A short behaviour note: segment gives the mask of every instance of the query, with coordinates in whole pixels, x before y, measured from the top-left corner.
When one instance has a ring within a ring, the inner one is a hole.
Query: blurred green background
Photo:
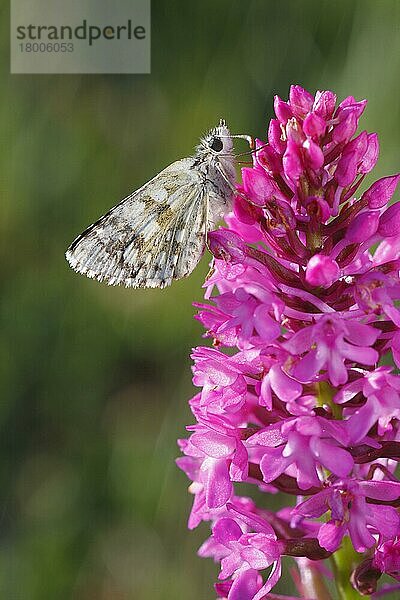
[[[201,343],[201,328],[193,319],[193,301],[202,299],[201,283],[208,269],[206,258],[191,277],[164,291],[135,291],[103,286],[71,272],[64,258],[65,248],[86,225],[173,160],[190,154],[200,134],[225,116],[233,131],[264,137],[275,92],[286,98],[290,83],[300,83],[310,90],[333,89],[341,99],[349,94],[370,100],[362,126],[380,134],[381,158],[375,171],[377,177],[394,172],[399,166],[400,110],[400,2],[396,0],[285,1],[179,0],[152,0],[152,75],[9,76],[9,6],[1,0],[2,85],[0,102],[1,170],[0,266],[1,270],[0,405],[0,598],[8,600],[201,600],[213,598],[212,584],[218,571],[212,562],[197,558],[195,551],[207,534],[207,526],[188,533],[186,523],[191,502],[185,477],[175,466],[176,438],[185,435],[185,425],[192,421],[186,402],[192,394],[189,354],[192,346]],[[284,578],[278,588],[281,593],[292,589]]]

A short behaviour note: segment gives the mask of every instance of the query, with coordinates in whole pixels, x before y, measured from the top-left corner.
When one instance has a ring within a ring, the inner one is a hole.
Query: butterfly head
[[[209,153],[215,156],[227,154],[231,154],[233,147],[233,140],[229,128],[228,128],[224,119],[220,119],[219,125],[212,129],[202,138],[198,149],[199,151]]]

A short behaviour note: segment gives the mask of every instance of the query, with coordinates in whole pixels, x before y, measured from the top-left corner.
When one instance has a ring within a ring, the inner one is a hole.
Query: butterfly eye
[[[218,137],[214,137],[210,147],[211,147],[211,149],[217,152],[220,152],[223,148],[223,144],[222,140]]]

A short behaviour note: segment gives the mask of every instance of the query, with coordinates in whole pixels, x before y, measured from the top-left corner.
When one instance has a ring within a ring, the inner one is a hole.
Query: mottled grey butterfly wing
[[[141,188],[124,199],[96,222],[87,228],[71,245],[67,251],[66,256],[73,269],[90,277],[111,285],[124,285],[128,287],[164,287],[171,284],[174,279],[179,279],[190,274],[198,263],[204,251],[205,239],[207,228],[208,198],[201,174],[194,168],[195,158],[188,158],[174,162]]]

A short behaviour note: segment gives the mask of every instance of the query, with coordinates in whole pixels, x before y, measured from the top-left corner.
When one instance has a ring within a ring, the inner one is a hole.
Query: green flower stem
[[[300,558],[296,561],[298,566],[301,582],[301,589],[302,597],[307,598],[311,598],[317,600],[333,600],[325,585],[322,575],[312,562],[305,558]]]
[[[367,600],[370,596],[361,595],[354,589],[350,581],[350,577],[353,570],[360,561],[361,555],[355,551],[349,538],[345,536],[342,541],[342,545],[333,555],[331,558],[339,600]]]
[[[328,405],[331,409],[335,420],[342,420],[342,410],[340,406],[336,404],[333,400],[336,390],[329,385],[329,383],[323,381],[317,384],[318,388],[317,401],[318,406]]]
[[[355,551],[349,538],[345,536],[342,541],[341,547],[332,555],[331,560],[339,600],[365,600],[370,596],[361,595],[354,589],[350,581],[350,577],[353,570],[360,561],[361,555]],[[342,420],[342,411],[341,407],[334,403],[333,398],[335,394],[335,389],[330,386],[327,382],[320,382],[318,385],[318,406],[326,405],[330,407],[335,420]]]

